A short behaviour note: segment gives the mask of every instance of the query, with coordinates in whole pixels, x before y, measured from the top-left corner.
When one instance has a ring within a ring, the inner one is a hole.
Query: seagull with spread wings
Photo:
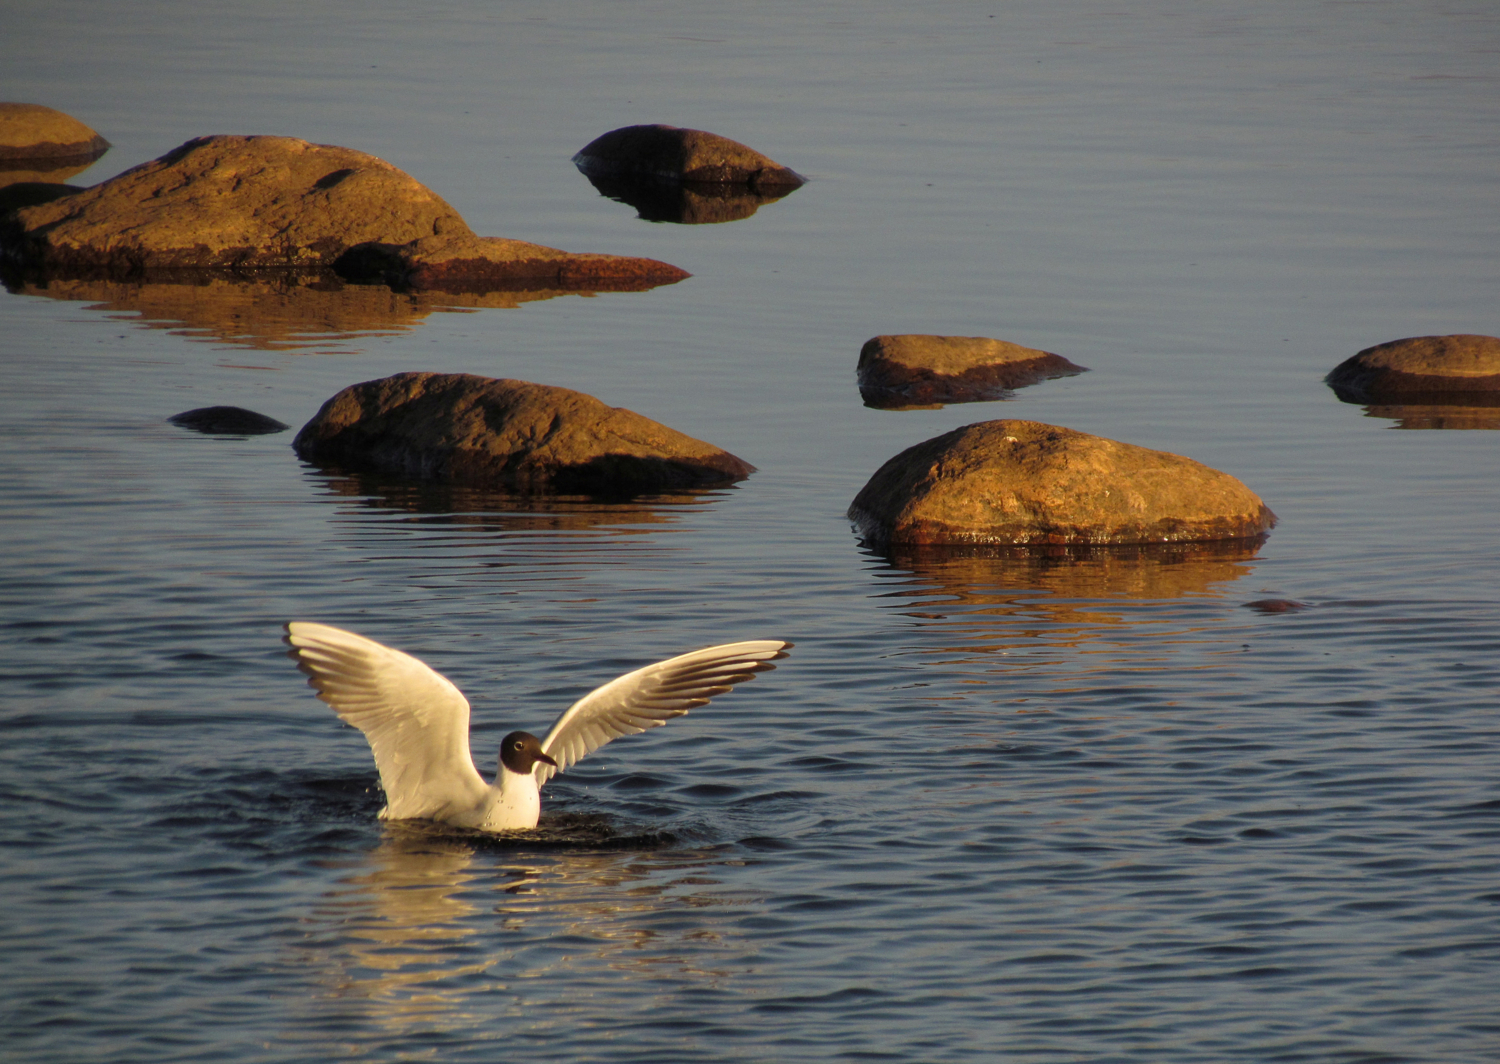
[[[622,676],[589,693],[560,715],[544,739],[516,730],[502,739],[495,782],[487,784],[474,765],[469,743],[470,705],[456,686],[420,660],[351,632],[318,623],[292,622],[285,625],[290,654],[316,693],[346,722],[362,730],[371,746],[388,803],[379,815],[385,819],[422,818],[490,832],[535,828],[540,814],[539,788],[551,777],[615,738],[657,727],[771,668],[793,644],[778,640],[756,640],[714,646],[652,664]]]

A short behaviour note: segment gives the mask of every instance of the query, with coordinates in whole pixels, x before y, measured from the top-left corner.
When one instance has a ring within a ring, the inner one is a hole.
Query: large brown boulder
[[[572,161],[583,172],[628,173],[687,182],[742,185],[757,188],[796,188],[806,182],[800,175],[745,145],[710,132],[656,124],[620,128],[600,136],[580,150]]]
[[[593,289],[650,287],[683,279],[685,271],[654,260],[568,253],[520,241],[478,237],[446,201],[399,169],[373,156],[350,149],[273,136],[212,136],[193,139],[165,155],[81,192],[16,211],[0,237],[9,264],[49,275],[131,277],[162,271],[211,269],[333,271],[353,280],[378,280],[402,287],[480,290],[516,284]]]
[[[856,375],[865,405],[886,409],[1000,399],[1012,390],[1048,379],[1079,374],[1087,371],[1062,356],[991,338],[904,334],[876,336],[865,343],[860,352]]]
[[[625,409],[608,406],[593,397],[565,388],[472,375],[412,372],[354,385],[333,396],[297,434],[293,446],[300,457],[319,464],[435,481],[474,484],[511,492],[626,496],[730,483],[749,476],[755,468],[733,455]]]
[[[1324,378],[1341,400],[1354,403],[1393,403],[1428,400],[1446,395],[1469,402],[1482,398],[1474,393],[1500,393],[1500,338],[1482,335],[1458,334],[1406,338],[1370,347],[1344,361]]]
[[[945,543],[983,543],[1020,545],[1165,543],[1257,538],[1275,524],[1275,515],[1239,480],[1184,457],[1111,440],[1060,427],[1022,420],[997,420],[965,426],[907,449],[886,462],[857,495],[848,513],[865,539],[880,548]]]
[[[0,157],[7,165],[7,169],[16,169],[13,160],[24,160],[29,163],[42,160],[64,161],[89,160],[103,154],[110,146],[108,141],[79,120],[51,108],[36,104],[4,102],[0,104]]]

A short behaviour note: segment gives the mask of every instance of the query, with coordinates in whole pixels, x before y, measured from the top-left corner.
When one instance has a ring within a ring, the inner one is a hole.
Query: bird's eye
[[[524,746],[523,742],[518,740],[513,743],[513,749],[517,750],[521,750]]]

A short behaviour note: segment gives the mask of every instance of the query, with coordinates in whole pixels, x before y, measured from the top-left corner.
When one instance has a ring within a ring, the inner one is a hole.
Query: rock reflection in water
[[[752,188],[742,185],[699,183],[584,170],[584,174],[601,195],[636,209],[640,218],[647,221],[694,225],[723,223],[750,217],[763,205],[774,202],[795,191],[797,186],[770,186],[763,188]]]
[[[1394,404],[1365,406],[1365,417],[1388,419],[1397,422],[1389,428],[1402,429],[1473,430],[1485,429],[1490,430],[1500,429],[1500,395],[1495,396],[1491,405],[1481,405],[1478,401],[1481,397],[1471,393],[1464,397],[1463,404]]]
[[[67,183],[69,179],[92,166],[97,160],[97,156],[93,158],[64,160],[54,165],[49,165],[43,160],[28,160],[23,167],[0,167],[0,188],[22,183]]]
[[[561,967],[576,971],[573,986],[589,982],[591,970],[612,984],[635,975],[697,982],[725,975],[704,964],[726,937],[712,910],[746,900],[713,894],[718,881],[706,873],[718,860],[698,851],[653,850],[672,841],[668,836],[618,836],[596,817],[545,817],[539,831],[501,837],[458,832],[415,821],[386,824],[380,846],[358,860],[308,919],[308,933],[289,960],[298,969],[312,971],[322,999],[309,1006],[338,1011],[344,1024],[351,1007],[387,1036],[474,1029],[477,1016],[543,1028],[566,1020],[570,1000],[544,1001],[550,986],[536,981]]]
[[[404,515],[421,524],[458,526],[480,531],[505,532],[574,532],[605,528],[616,535],[645,534],[647,530],[630,528],[641,525],[659,526],[676,522],[684,509],[707,505],[736,490],[732,487],[635,498],[625,502],[601,501],[582,496],[515,495],[471,486],[400,479],[373,473],[334,472],[309,466],[309,478],[321,484],[328,500],[354,503],[340,512],[348,517]]]
[[[899,587],[885,592],[892,606],[925,627],[938,627],[945,648],[956,651],[1002,651],[1022,647],[1075,647],[1108,631],[1143,621],[1151,615],[1130,607],[1154,601],[1167,602],[1213,594],[1216,587],[1249,575],[1260,540],[1086,549],[1075,548],[963,547],[895,553],[888,558]]]
[[[66,185],[70,179],[91,167],[106,153],[107,148],[95,153],[61,159],[10,159],[0,166],[0,190],[14,185],[32,183]]]
[[[200,274],[136,283],[54,278],[43,282],[17,282],[8,287],[17,294],[91,303],[89,308],[145,328],[164,329],[188,339],[272,351],[328,352],[349,351],[358,338],[395,335],[409,330],[435,312],[472,312],[489,308],[511,308],[564,295],[592,296],[594,292],[517,289],[476,294],[400,293],[382,285],[353,285],[331,277],[311,280],[294,276],[250,279],[232,276]]]

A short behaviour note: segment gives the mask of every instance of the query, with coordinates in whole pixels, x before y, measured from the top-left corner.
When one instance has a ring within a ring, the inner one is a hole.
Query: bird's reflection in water
[[[600,817],[559,815],[546,816],[538,830],[490,837],[411,821],[385,825],[381,845],[353,863],[309,920],[314,927],[303,945],[313,952],[300,960],[320,973],[323,1002],[348,1023],[351,1007],[384,1036],[471,1027],[479,1020],[539,1021],[533,1008],[540,999],[549,999],[550,1023],[568,1008],[568,997],[598,979],[612,985],[631,978],[675,986],[724,979],[728,970],[712,960],[732,952],[728,934],[711,910],[754,900],[735,892],[716,893],[712,868],[726,859],[701,850],[657,849],[673,841],[668,835],[615,835]]]

